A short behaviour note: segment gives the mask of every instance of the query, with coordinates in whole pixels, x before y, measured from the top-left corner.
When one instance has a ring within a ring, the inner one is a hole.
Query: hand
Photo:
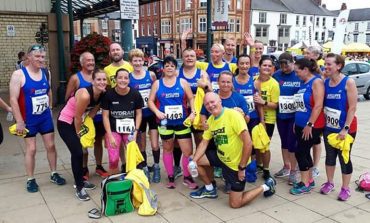
[[[164,113],[160,111],[159,111],[155,113],[156,116],[159,120],[166,119],[166,117],[165,113]]]
[[[346,139],[345,138],[348,133],[344,128],[339,132],[337,139],[342,140]]]
[[[25,133],[25,123],[23,122],[17,122],[16,124],[16,128],[17,134],[22,135]]]
[[[205,122],[202,122],[202,128],[203,130],[207,130],[209,127],[207,121],[203,121]]]
[[[260,122],[263,126],[265,129],[266,131],[266,125],[265,121],[260,121]]]
[[[111,133],[109,137],[109,142],[111,146],[111,147],[116,148],[117,148],[117,145],[115,139]]]
[[[306,126],[305,126],[303,130],[302,139],[304,139],[306,141],[310,139],[311,137],[312,139],[312,127]]]
[[[265,99],[264,101],[260,95],[256,95],[256,93],[253,97],[254,103],[261,104],[259,105],[264,105],[265,103]]]
[[[241,181],[245,181],[245,171],[243,170],[239,170],[238,173],[238,179]]]
[[[194,120],[196,115],[196,112],[191,112],[189,116],[188,117],[190,120],[192,124]]]
[[[12,108],[10,106],[7,108],[7,112],[12,112]]]
[[[242,109],[238,107],[234,107],[233,109],[241,113],[244,118],[245,114]]]
[[[246,32],[244,34],[244,41],[247,45],[252,46],[254,46],[254,42],[253,38],[250,33]]]
[[[189,28],[189,29],[186,30],[182,33],[181,40],[186,40],[188,36],[192,31],[193,30]]]

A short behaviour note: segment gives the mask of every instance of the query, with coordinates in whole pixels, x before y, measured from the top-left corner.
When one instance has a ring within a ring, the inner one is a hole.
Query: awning
[[[363,52],[367,53],[370,52],[370,48],[367,44],[361,43],[350,43],[350,44],[343,46],[342,51],[343,52],[348,53],[355,52],[359,52],[359,53]]]

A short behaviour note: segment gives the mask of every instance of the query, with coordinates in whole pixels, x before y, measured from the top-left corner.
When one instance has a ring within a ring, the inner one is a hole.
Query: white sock
[[[208,185],[205,185],[206,190],[211,191],[215,188],[213,186],[212,183]]]
[[[56,171],[52,171],[51,174],[52,177],[54,174],[54,173],[58,173]]]
[[[264,192],[270,190],[270,187],[265,184],[264,184],[262,185],[261,185],[263,189]]]
[[[35,179],[34,177],[31,177],[27,178],[27,182],[28,181]]]

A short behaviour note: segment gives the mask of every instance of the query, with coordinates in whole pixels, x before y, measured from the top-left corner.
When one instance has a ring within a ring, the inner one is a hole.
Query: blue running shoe
[[[290,189],[290,193],[294,195],[298,195],[310,193],[311,188],[309,185],[307,188],[303,182],[299,182],[299,183],[294,186],[294,187]]]
[[[208,191],[205,187],[204,185],[203,187],[202,187],[198,190],[190,193],[190,197],[193,198],[197,199],[206,198],[211,198],[213,199],[218,197],[217,192],[215,188],[212,189],[214,190]]]
[[[30,179],[32,180],[28,180],[27,183],[27,191],[31,193],[33,193],[38,192],[38,186],[39,188],[38,184],[37,184],[35,179]]]
[[[58,185],[62,185],[66,184],[66,180],[59,175],[58,173],[55,173],[51,176],[50,180],[51,182]]]
[[[275,191],[276,184],[276,180],[274,178],[270,177],[266,180],[265,179],[265,183],[269,188],[269,190],[264,192],[264,197],[269,197],[273,195],[274,193],[275,195],[276,189]]]
[[[154,183],[159,183],[161,179],[160,171],[160,167],[159,164],[154,164],[152,168],[153,172],[152,181]]]

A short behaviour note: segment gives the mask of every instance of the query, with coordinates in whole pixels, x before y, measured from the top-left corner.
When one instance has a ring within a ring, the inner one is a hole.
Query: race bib
[[[324,111],[326,119],[326,126],[330,128],[339,129],[340,129],[339,121],[340,119],[341,112],[342,111],[331,108],[325,106],[324,109]]]
[[[251,96],[244,96],[245,99],[248,106],[249,113],[253,112],[255,109],[255,105],[253,99],[253,95],[249,95]]]
[[[211,82],[212,88],[214,92],[215,92],[219,90],[219,87],[218,82]]]
[[[279,112],[282,113],[294,113],[296,111],[295,106],[295,100],[294,96],[279,96]]]
[[[125,119],[116,119],[116,132],[119,133],[128,133],[128,134],[134,131],[135,129],[134,119],[127,118]]]
[[[39,115],[43,113],[49,106],[49,99],[48,95],[43,95],[41,96],[36,96],[31,98],[32,100],[32,114],[35,115]]]
[[[298,94],[295,94],[294,97],[295,106],[296,112],[306,112],[307,110],[305,106],[304,98],[304,94],[302,93]]]
[[[183,118],[183,110],[182,105],[174,105],[170,106],[165,106],[165,112],[167,119],[174,120]]]
[[[148,101],[150,93],[150,89],[145,89],[147,90],[140,90],[139,93],[140,93],[142,97],[144,102],[144,107],[142,108],[147,108],[148,106]]]

